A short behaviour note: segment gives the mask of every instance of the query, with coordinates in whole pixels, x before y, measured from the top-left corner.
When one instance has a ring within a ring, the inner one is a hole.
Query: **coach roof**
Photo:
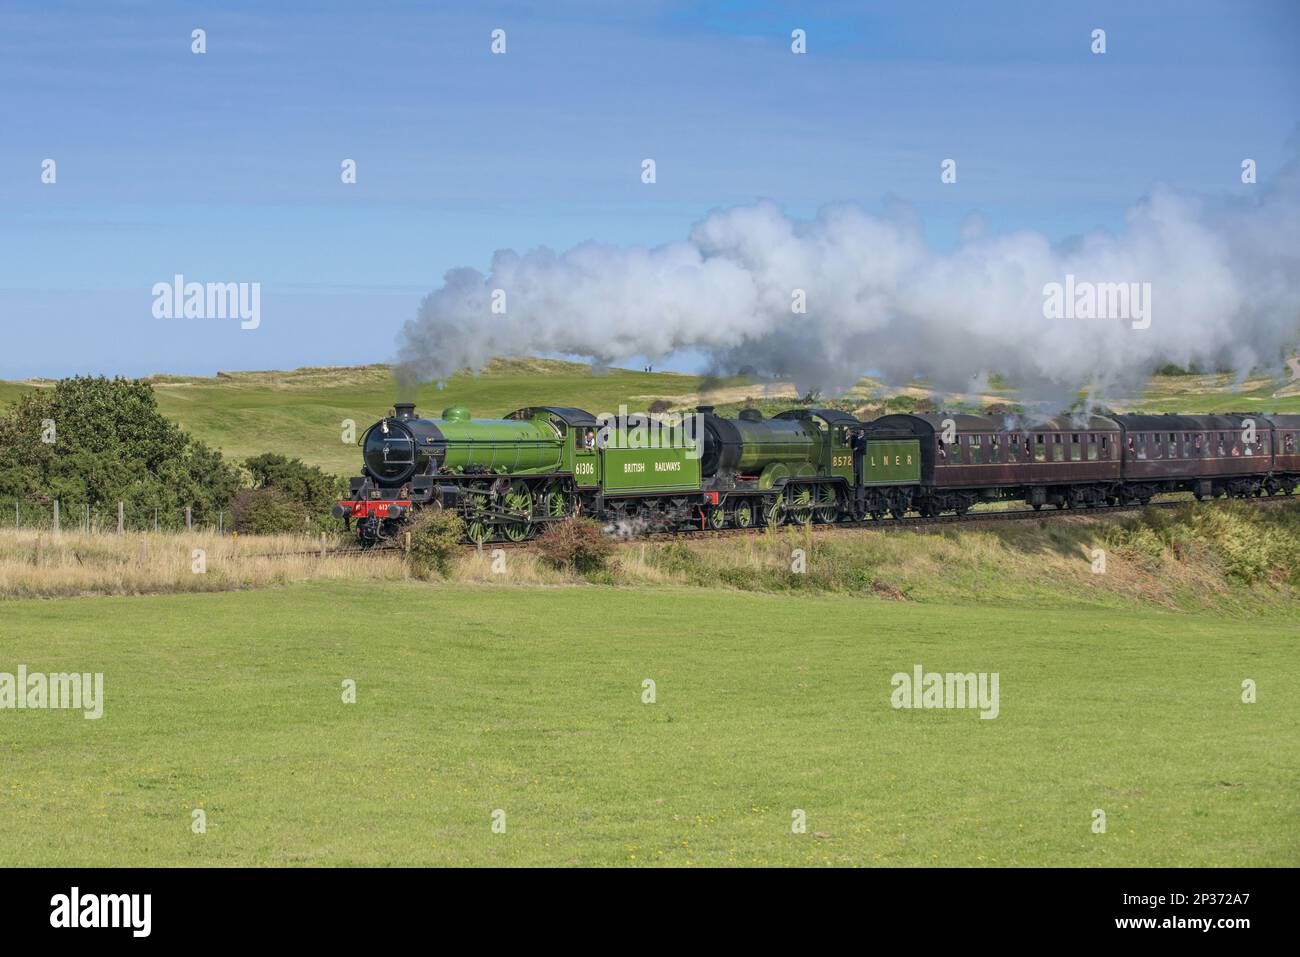
[[[1060,416],[1049,418],[1034,418],[1013,414],[974,415],[970,414],[917,413],[913,414],[893,414],[874,420],[874,424],[882,426],[908,428],[923,434],[942,432],[950,421],[959,434],[999,432],[1011,433],[1056,432],[1116,432],[1120,429],[1113,419],[1094,415]]]
[[[1137,432],[1165,432],[1232,431],[1242,428],[1244,420],[1250,417],[1240,414],[1218,414],[1196,415],[1168,414],[1155,415],[1145,414],[1115,415],[1116,419],[1126,431]],[[1261,415],[1257,420],[1261,426],[1266,426],[1266,420]]]

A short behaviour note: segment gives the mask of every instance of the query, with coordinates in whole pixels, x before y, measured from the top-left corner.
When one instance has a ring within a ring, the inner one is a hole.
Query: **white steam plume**
[[[443,286],[427,296],[399,337],[398,376],[425,381],[444,378],[462,367],[480,368],[492,356],[542,352],[584,355],[599,365],[693,349],[711,355],[716,372],[731,374],[744,366],[834,395],[871,370],[896,387],[923,376],[937,392],[965,391],[992,371],[1019,384],[1024,401],[1068,407],[1081,387],[1092,385],[1094,399],[1136,385],[1163,363],[1239,370],[1281,367],[1281,357],[1296,344],[1300,315],[1300,171],[1292,163],[1268,186],[1240,187],[1253,198],[1208,206],[1161,187],[1129,210],[1121,234],[1093,233],[1056,246],[1032,230],[991,237],[971,228],[952,253],[929,249],[913,210],[897,202],[880,217],[851,204],[825,207],[812,221],[794,221],[769,202],[713,212],[693,227],[687,240],[652,248],[584,243],[558,255],[544,247],[525,253],[498,251],[486,276],[470,267],[449,270]],[[1151,326],[1139,330],[1127,319],[1049,319],[1044,317],[1044,284],[1063,283],[1069,273],[1082,283],[1151,283]],[[807,314],[792,313],[794,289],[806,292]],[[492,295],[504,289],[506,314],[492,314]]]

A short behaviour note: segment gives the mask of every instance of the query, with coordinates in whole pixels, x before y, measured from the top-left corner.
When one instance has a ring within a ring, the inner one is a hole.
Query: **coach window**
[[[1097,437],[1096,434],[1087,434],[1087,461],[1094,461],[1098,459]]]
[[[1100,458],[1104,460],[1110,460],[1110,448],[1107,436],[1103,435],[1100,438]]]
[[[1261,433],[1257,444],[1261,454],[1269,454],[1271,445],[1269,432]]]
[[[1064,461],[1065,448],[1062,441],[1062,437],[1060,433],[1055,433],[1053,436],[1053,442],[1052,461],[1057,462]]]
[[[1136,455],[1137,459],[1144,461],[1147,457],[1146,441],[1147,437],[1145,433],[1141,433],[1134,436]]]
[[[941,436],[936,436],[936,448],[937,464],[946,464],[947,454],[944,442]]]
[[[1288,432],[1284,434],[1283,451],[1288,454],[1293,453],[1295,449],[1294,434],[1293,432]]]
[[[1017,463],[1018,439],[1015,435],[1006,435],[1006,461],[1010,463]]]
[[[1070,457],[1072,461],[1080,461],[1082,458],[1082,448],[1079,434],[1071,434],[1071,440]]]
[[[1039,433],[1035,438],[1034,461],[1038,462],[1042,462],[1046,461],[1046,451],[1045,436]]]
[[[968,437],[969,453],[969,460],[971,464],[981,464],[983,460],[982,455],[983,451],[982,446],[982,437],[979,435],[971,435]]]
[[[995,464],[1000,463],[1001,459],[1000,454],[1000,440],[997,434],[990,436],[989,462]]]

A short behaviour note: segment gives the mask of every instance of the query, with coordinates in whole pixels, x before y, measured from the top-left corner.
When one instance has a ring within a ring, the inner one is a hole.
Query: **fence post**
[[[15,499],[15,530],[18,530],[20,526],[19,513],[19,501]]]
[[[155,512],[153,526],[153,530],[155,533],[158,531],[159,515],[159,511],[157,507],[155,507]]]
[[[53,532],[58,533],[60,529],[60,510],[59,501],[56,499],[53,504]]]
[[[409,552],[411,548],[411,532],[407,531],[404,535],[404,551]]]
[[[85,532],[88,536],[91,531],[91,522],[90,507],[89,503],[85,503]]]
[[[320,534],[320,549],[322,558],[326,557],[326,534],[323,530]]]
[[[186,506],[184,510],[185,514],[186,530],[191,532],[192,528],[192,511],[191,506]]]
[[[124,502],[119,502],[117,506],[117,534],[121,535],[124,534]]]
[[[219,535],[224,535],[224,522],[223,511],[219,511],[218,515],[219,519],[219,523],[218,530]]]

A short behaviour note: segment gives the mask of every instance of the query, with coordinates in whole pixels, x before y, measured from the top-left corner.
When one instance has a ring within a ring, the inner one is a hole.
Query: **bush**
[[[604,532],[600,524],[590,519],[574,516],[549,525],[536,542],[542,560],[558,569],[574,571],[580,574],[590,574],[604,570],[615,548],[615,544]]]
[[[314,466],[308,466],[298,459],[290,459],[276,453],[266,453],[245,460],[244,467],[251,475],[254,489],[273,489],[297,509],[300,517],[299,527],[309,526],[320,531],[338,531],[341,527],[341,520],[331,517],[332,504],[346,492],[348,485],[345,481]]]
[[[417,577],[426,577],[435,572],[445,577],[450,572],[455,554],[460,550],[465,534],[464,522],[457,513],[439,508],[426,508],[421,511],[410,527],[410,547],[407,558],[410,569]]]
[[[689,579],[701,578],[705,570],[699,555],[684,541],[674,541],[656,549],[650,553],[650,561],[661,570],[672,575],[682,575]]]
[[[671,410],[671,403],[661,399],[657,399],[649,405],[648,412],[651,414],[658,414],[667,412]]]
[[[236,494],[232,502],[232,527],[237,533],[263,535],[293,533],[303,533],[308,525],[302,509],[274,488],[244,489]]]
[[[10,407],[0,412],[0,498],[59,499],[69,514],[85,505],[113,510],[119,501],[126,503],[129,522],[144,522],[158,509],[165,515],[178,516],[185,506],[192,506],[195,523],[215,522],[218,511],[225,509],[240,486],[238,472],[222,459],[221,454],[181,430],[159,412],[150,382],[120,378],[76,377],[25,393]]]

